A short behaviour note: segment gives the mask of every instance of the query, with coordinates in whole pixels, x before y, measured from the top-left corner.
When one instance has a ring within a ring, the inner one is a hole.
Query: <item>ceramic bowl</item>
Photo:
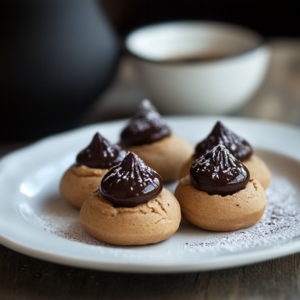
[[[162,113],[173,114],[215,114],[231,112],[241,107],[256,91],[260,85],[266,72],[269,60],[270,52],[262,37],[251,30],[234,25],[214,22],[189,22],[185,21],[159,24],[141,28],[134,31],[127,36],[125,43],[127,50],[134,56],[134,60],[149,97]]]

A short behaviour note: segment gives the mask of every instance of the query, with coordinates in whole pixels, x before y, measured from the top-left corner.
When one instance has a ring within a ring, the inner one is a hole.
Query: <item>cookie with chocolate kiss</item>
[[[106,243],[117,245],[141,245],[163,241],[173,235],[178,229],[181,219],[181,213],[179,203],[172,193],[163,188],[163,181],[160,175],[144,163],[136,154],[129,152],[122,162],[110,170],[104,177],[101,182],[100,186],[84,203],[80,212],[80,221],[84,229],[92,236]]]
[[[191,223],[203,229],[214,231],[231,231],[248,227],[255,224],[261,220],[267,203],[265,192],[261,184],[255,179],[250,179],[250,175],[248,169],[239,160],[235,158],[223,144],[219,144],[210,151],[195,161],[190,169],[189,175],[181,179],[176,189],[175,195],[180,204],[184,218]]]
[[[143,100],[136,113],[128,123],[121,133],[121,140],[120,145],[127,150],[135,153],[148,165],[159,173],[165,182],[174,180],[178,178],[180,169],[181,169],[185,161],[191,156],[193,152],[192,148],[185,140],[178,136],[172,134],[165,121],[150,102],[149,100]]]
[[[190,168],[196,159],[207,153],[214,147],[220,144],[224,145],[230,152],[236,158],[241,161],[248,169],[251,175],[251,178],[257,179],[265,189],[269,186],[271,179],[271,174],[268,168],[264,162],[257,156],[253,154],[253,150],[250,144],[245,140],[238,136],[226,127],[219,121],[218,121],[211,132],[204,140],[200,142],[196,145],[194,154],[186,161],[182,168],[180,172],[179,178],[184,177],[189,174]]]
[[[113,145],[98,133],[96,133],[93,138],[89,146],[80,152],[77,156],[76,161],[64,174],[60,183],[60,192],[62,196],[67,202],[76,207],[80,208],[84,202],[99,185],[103,177],[108,171],[111,168],[122,161],[126,154],[126,152],[118,145]]]

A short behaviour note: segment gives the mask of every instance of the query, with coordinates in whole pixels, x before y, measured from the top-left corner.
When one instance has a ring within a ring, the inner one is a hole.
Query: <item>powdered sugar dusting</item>
[[[131,120],[128,126],[131,131],[135,134],[139,132],[143,132],[153,127],[159,129],[163,127],[167,126],[165,121],[164,120],[154,107],[149,100],[145,99],[141,103],[137,112]]]
[[[79,212],[76,213],[67,217],[61,217],[57,215],[56,216],[46,215],[42,215],[39,219],[39,225],[46,231],[50,233],[66,239],[72,241],[83,243],[88,245],[101,246],[108,246],[108,245],[94,238],[87,233],[82,227],[79,220]]]
[[[209,176],[213,180],[217,180],[221,177],[225,179],[228,183],[238,176],[240,176],[242,180],[246,176],[246,172],[241,162],[234,157],[224,145],[220,144],[216,146],[206,154],[195,160],[195,161],[191,168],[197,173],[201,175],[201,173],[206,174],[205,176]]]
[[[91,143],[83,150],[78,154],[76,160],[78,164],[85,165],[92,168],[98,168],[107,169],[112,167],[119,163],[125,157],[126,153],[119,145],[113,145],[106,139],[97,132],[94,136]]]
[[[244,160],[251,156],[252,150],[251,146],[243,139],[235,134],[230,130],[224,126],[219,120],[214,127],[212,131],[206,139],[197,144],[196,149],[196,155],[199,157],[207,153],[214,147],[219,144],[225,145],[228,150],[237,158],[241,160]]]
[[[157,172],[144,163],[144,161],[139,158],[135,153],[129,152],[123,161],[109,171],[103,179],[102,182],[105,183],[106,181],[114,179],[115,183],[118,184],[122,180],[131,181],[129,180],[134,180],[134,184],[138,183],[142,186],[146,187],[147,185],[151,184],[155,186],[157,185],[155,178],[159,176]]]
[[[271,185],[267,191],[266,191],[268,202],[263,218],[259,223],[249,228],[227,233],[218,233],[212,234],[207,238],[200,242],[187,243],[182,247],[185,249],[194,250],[203,252],[210,251],[218,251],[222,250],[233,251],[251,249],[257,247],[267,246],[284,242],[300,237],[300,199],[297,199],[297,191],[289,181],[284,178],[276,177],[272,181]]]
[[[100,191],[103,197],[111,202],[116,207],[133,207],[139,204],[145,203],[149,200],[157,196],[161,191],[163,187],[163,180],[159,174],[144,163],[137,155],[130,151],[121,163],[107,172],[103,178],[100,185]]]
[[[184,241],[179,242],[177,247],[164,249],[170,254],[183,254],[187,251],[192,252],[215,254],[226,252],[233,252],[250,250],[259,247],[271,246],[289,242],[300,237],[300,206],[299,191],[286,179],[282,177],[273,176],[271,185],[267,191],[268,204],[262,220],[257,224],[249,228],[243,229],[233,232],[221,233],[204,231],[196,229],[200,233],[191,235],[186,231]],[[61,198],[57,197],[48,202],[51,207],[48,207],[44,214],[39,215],[28,213],[27,220],[47,232],[68,240],[101,247],[111,248],[111,246],[96,239],[89,235],[82,227],[79,220],[79,211],[65,203]],[[162,254],[166,252],[162,248]],[[159,252],[155,252],[156,257]]]

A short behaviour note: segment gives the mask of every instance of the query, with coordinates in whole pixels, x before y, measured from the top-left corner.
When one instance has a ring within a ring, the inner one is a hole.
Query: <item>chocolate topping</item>
[[[149,100],[143,100],[138,109],[136,113],[124,129],[121,134],[121,141],[124,145],[129,146],[137,146],[146,144],[150,144],[170,135],[170,131],[165,122],[161,116],[154,107]]]
[[[136,154],[129,152],[122,162],[113,168],[104,176],[100,185],[100,191],[103,197],[111,202],[116,207],[132,207],[147,202],[152,199],[160,193],[163,187],[163,180],[159,174],[144,163]]]
[[[89,146],[80,152],[77,156],[76,160],[79,165],[84,165],[88,167],[93,168],[108,169],[116,165],[122,161],[126,154],[126,152],[118,145],[113,145],[107,140],[103,137],[97,132],[94,136],[92,141]]]
[[[234,157],[224,145],[220,144],[195,161],[190,170],[190,176],[192,184],[198,189],[206,192],[211,195],[217,194],[224,196],[233,194],[244,188],[250,179],[250,175],[248,170],[239,160]]]
[[[239,160],[244,161],[250,158],[252,154],[252,148],[249,143],[235,134],[227,128],[219,121],[218,121],[211,132],[206,139],[201,142],[197,144],[194,156],[198,158],[205,154],[213,148],[219,144],[225,145],[228,150]]]

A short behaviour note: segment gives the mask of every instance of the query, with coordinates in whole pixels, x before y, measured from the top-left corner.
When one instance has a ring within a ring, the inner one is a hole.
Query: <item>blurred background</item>
[[[149,24],[175,20],[215,20],[237,24],[247,27],[259,32],[266,37],[276,37],[280,36],[293,37],[299,37],[300,33],[300,27],[297,18],[298,2],[294,0],[277,0],[273,1],[267,0],[189,0],[128,0],[124,1],[120,0],[100,0],[104,8],[119,36],[124,37],[131,31],[136,28]]]
[[[134,112],[139,102],[148,95],[130,57],[124,49],[124,38],[133,30],[145,25],[178,20],[205,20],[226,22],[244,26],[256,31],[265,37],[272,54],[267,73],[257,92],[253,96],[243,107],[228,113],[229,115],[272,120],[300,126],[300,30],[297,1],[287,0],[274,1],[264,0],[138,0],[26,0],[1,0],[0,5],[0,143],[13,142],[33,141],[51,134],[67,130],[91,123],[130,117]]]

